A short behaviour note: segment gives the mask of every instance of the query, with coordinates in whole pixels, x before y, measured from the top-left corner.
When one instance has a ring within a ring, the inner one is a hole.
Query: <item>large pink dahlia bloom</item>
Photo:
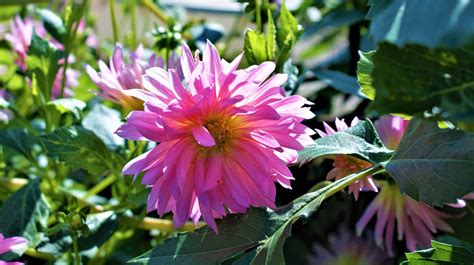
[[[329,156],[330,159],[334,160],[333,165],[334,168],[327,173],[326,179],[331,180],[337,180],[351,174],[367,168],[371,166],[371,163],[351,156],[343,155],[336,155],[332,156]],[[378,190],[376,185],[371,176],[370,175],[365,178],[357,181],[351,184],[348,188],[349,192],[353,194],[357,201],[359,193],[361,191],[369,190],[377,192]],[[349,127],[343,120],[336,118],[335,122],[336,130],[332,128],[327,123],[323,122],[324,126],[325,132],[320,130],[316,130],[319,135],[323,137],[348,129]],[[352,121],[350,127],[355,125],[360,121],[356,116]]]
[[[156,147],[129,162],[123,169],[124,174],[136,175],[145,171],[142,183],[152,188],[148,200],[148,211],[156,210],[161,215],[171,211],[176,226],[180,226],[191,217],[196,224],[201,217],[217,232],[215,218],[222,218],[228,213],[244,213],[249,206],[264,207],[275,207],[274,202],[276,190],[274,182],[280,183],[283,187],[290,188],[290,182],[293,178],[286,164],[297,162],[297,151],[314,142],[309,136],[314,132],[300,123],[305,119],[313,118],[314,114],[304,105],[309,103],[305,98],[298,96],[285,97],[281,86],[288,77],[283,74],[277,74],[267,79],[276,66],[270,61],[242,70],[237,70],[242,54],[229,63],[219,57],[218,50],[210,43],[206,44],[201,62],[199,56],[193,57],[188,47],[184,43],[181,64],[184,80],[180,80],[175,70],[166,71],[159,67],[148,69],[144,77],[144,89],[134,89],[135,95],[144,101],[144,111],[132,111],[127,118],[127,122],[118,129],[117,133],[124,138],[160,142]]]
[[[18,237],[4,238],[3,234],[0,233],[0,255],[8,252],[17,250],[22,249],[26,249],[28,245],[28,241],[22,237]],[[24,263],[18,262],[9,262],[1,261],[0,259],[0,265],[19,265]]]
[[[98,61],[100,71],[99,73],[90,66],[86,64],[86,70],[91,79],[99,88],[98,96],[102,98],[116,103],[130,109],[142,109],[143,102],[137,98],[130,95],[127,90],[134,89],[144,89],[144,80],[143,76],[148,68],[157,67],[163,68],[165,64],[161,57],[152,54],[147,61],[143,60],[143,48],[141,45],[133,52],[127,52],[125,55],[121,44],[116,44],[113,54],[110,60],[108,67],[104,61]],[[173,54],[168,63],[168,68],[179,69],[179,64],[176,65]],[[125,61],[129,59],[129,64]]]

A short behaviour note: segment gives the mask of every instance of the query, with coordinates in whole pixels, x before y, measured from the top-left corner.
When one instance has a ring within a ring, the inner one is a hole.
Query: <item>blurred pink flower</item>
[[[11,33],[7,34],[5,38],[11,45],[17,56],[16,63],[23,71],[27,71],[26,59],[27,61],[27,53],[31,44],[33,33],[35,33],[40,37],[45,38],[47,34],[43,26],[39,23],[35,23],[32,19],[28,17],[24,19],[17,15],[12,22],[11,27]],[[79,72],[70,68],[68,68],[66,72],[66,78],[65,96],[72,96],[72,89],[78,85]],[[53,98],[57,98],[60,94],[63,70],[60,68],[53,83],[52,92]],[[62,50],[63,46],[57,41],[52,38],[49,41],[58,49]],[[64,60],[60,60],[58,63],[62,64]],[[75,59],[71,59],[72,62]]]
[[[326,179],[331,180],[337,180],[351,174],[367,168],[373,165],[368,162],[351,156],[343,155],[335,155],[333,156],[328,156],[328,158],[334,160],[333,165],[334,168],[327,174]],[[365,178],[361,180],[355,182],[350,185],[348,189],[350,194],[352,192],[357,201],[359,193],[361,191],[369,190],[377,192],[378,190],[371,176],[370,175]],[[348,129],[349,127],[343,120],[336,118],[335,122],[336,130],[330,127],[326,122],[322,123],[324,124],[325,132],[316,129],[317,133],[322,137],[323,137]],[[356,125],[360,121],[356,116],[352,121],[350,126]]]
[[[385,239],[385,247],[387,252],[393,256],[393,240],[396,224],[398,240],[405,238],[406,247],[411,251],[415,251],[419,247],[429,247],[434,234],[440,231],[453,232],[452,228],[442,219],[450,217],[451,216],[433,208],[421,202],[419,202],[404,194],[401,194],[398,186],[393,183],[385,182],[380,182],[383,183],[380,191],[365,211],[356,226],[357,233],[360,235],[368,223],[376,214],[375,237],[376,242],[380,247]]]
[[[394,150],[397,148],[402,138],[409,123],[409,120],[403,119],[402,117],[390,115],[380,117],[374,124],[374,128],[375,127],[382,141],[387,148]]]
[[[18,237],[4,238],[3,234],[0,233],[0,255],[4,254],[8,252],[17,250],[22,249],[26,249],[28,246],[28,241],[22,237]],[[24,263],[18,262],[9,262],[1,261],[0,259],[0,265],[19,265]]]
[[[134,89],[144,89],[143,83],[144,81],[143,76],[147,69],[154,67],[164,67],[164,62],[162,58],[155,55],[151,55],[148,61],[141,60],[144,48],[140,45],[135,52],[128,52],[127,56],[131,63],[125,63],[124,52],[122,46],[117,43],[108,66],[102,61],[98,61],[100,71],[98,74],[91,66],[86,65],[86,71],[94,83],[98,86],[100,90],[98,94],[101,98],[111,101],[131,109],[142,109],[143,102],[127,93],[127,90]],[[174,57],[171,57],[168,66],[173,69],[180,67],[174,64]]]
[[[343,229],[336,234],[328,235],[328,245],[324,246],[317,243],[313,245],[312,249],[315,254],[309,256],[308,264],[313,265],[345,265],[349,264],[354,265],[374,265],[391,264],[389,256],[371,240],[366,240],[356,236],[353,232]]]
[[[286,188],[291,188],[290,180],[294,179],[286,165],[297,161],[297,152],[313,142],[310,136],[314,132],[300,123],[314,116],[308,107],[302,107],[310,102],[299,96],[286,97],[281,87],[287,79],[286,74],[277,74],[267,79],[275,68],[274,62],[267,62],[241,70],[237,70],[242,54],[229,63],[221,59],[215,47],[209,41],[204,50],[202,62],[197,55],[194,59],[187,45],[183,44],[181,63],[184,80],[181,80],[174,69],[166,70],[158,67],[147,69],[143,79],[143,89],[131,89],[131,93],[144,101],[144,111],[132,111],[127,118],[127,122],[118,129],[117,134],[127,139],[160,142],[156,147],[129,162],[123,169],[124,174],[137,176],[141,172],[145,172],[142,183],[152,188],[148,200],[148,211],[156,210],[160,216],[172,210],[175,225],[180,226],[191,217],[196,224],[201,217],[217,233],[215,218],[222,218],[228,213],[244,213],[249,206],[273,208],[276,192],[274,181]]]

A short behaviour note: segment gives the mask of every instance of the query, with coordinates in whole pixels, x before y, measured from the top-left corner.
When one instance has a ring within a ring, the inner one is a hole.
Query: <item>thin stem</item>
[[[257,29],[259,32],[263,32],[263,27],[261,19],[261,11],[260,0],[256,0],[255,2],[255,6],[256,18]]]
[[[149,0],[140,0],[140,3],[145,7],[159,19],[164,23],[167,24],[169,19],[169,18],[165,13],[164,11],[159,8],[159,7]]]
[[[115,174],[112,174],[106,178],[89,190],[83,199],[86,200],[90,197],[99,193],[106,188],[115,182],[116,178]]]
[[[109,7],[111,19],[113,32],[114,43],[116,43],[119,41],[119,37],[117,20],[115,10],[115,0],[109,0]]]
[[[135,49],[137,45],[137,34],[136,9],[136,2],[135,0],[133,4],[132,2],[130,13],[131,11],[131,19],[132,37],[132,44]]]
[[[51,262],[55,260],[54,256],[48,253],[45,253],[39,252],[32,248],[28,248],[25,252],[25,254],[31,257],[33,257],[39,259],[45,260]]]
[[[78,240],[78,232],[75,230],[73,230],[72,233],[73,248],[74,256],[74,265],[81,265],[81,258],[79,253]]]
[[[353,174],[346,177],[341,182],[334,186],[326,192],[325,193],[323,200],[328,198],[353,183],[366,177],[375,173],[376,173],[382,169],[380,165],[376,164],[366,169]]]

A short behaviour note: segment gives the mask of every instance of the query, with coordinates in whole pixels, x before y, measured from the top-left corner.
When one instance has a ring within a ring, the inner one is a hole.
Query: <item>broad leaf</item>
[[[474,119],[474,53],[468,47],[461,49],[449,49],[445,48],[431,49],[416,45],[408,45],[402,49],[393,45],[385,43],[381,45],[373,56],[374,67],[373,72],[373,86],[377,89],[373,108],[380,113],[403,113],[411,115],[428,111],[432,111],[434,107],[440,107],[444,118],[460,120]]]
[[[265,34],[249,29],[246,30],[245,37],[245,42],[244,46],[245,56],[249,64],[259,64],[267,60],[266,41]]]
[[[237,264],[247,264],[254,254],[256,255],[252,260],[251,264],[284,264],[282,247],[286,238],[290,233],[292,224],[301,218],[305,220],[316,211],[323,200],[333,191],[344,188],[359,178],[376,171],[372,168],[358,174],[354,174],[334,182],[317,191],[305,194],[288,205],[275,210],[256,208],[249,209],[247,213],[242,215],[231,215],[222,220],[217,221],[219,233],[215,233],[207,226],[199,229],[192,233],[183,233],[167,240],[160,246],[130,261],[134,263],[149,264],[192,264],[199,265],[218,264],[229,259],[236,260]],[[240,257],[245,262],[239,262]]]
[[[330,27],[339,27],[356,23],[364,19],[364,14],[357,10],[347,10],[333,9],[325,14],[322,19],[305,27],[305,32],[302,37],[302,38],[314,36],[314,34],[323,29]]]
[[[328,70],[315,70],[311,72],[316,76],[316,77],[330,86],[344,93],[355,95],[366,99],[366,96],[362,93],[359,85],[356,78],[348,75],[344,73],[338,71]]]
[[[45,227],[46,229],[49,212],[49,207],[43,197],[40,188],[40,182],[39,179],[32,181],[9,197],[6,201],[4,201],[0,210],[0,232],[6,237],[20,236],[26,238],[29,242],[29,247],[34,247],[38,245],[42,238]],[[18,253],[5,254],[0,259],[9,259],[17,257]]]
[[[369,33],[376,41],[387,41],[402,46],[413,43],[434,47],[443,45],[458,46],[472,40],[474,32],[474,18],[473,14],[474,10],[474,1],[468,1],[425,0],[385,0],[383,1],[371,1],[371,8],[368,15],[372,20]]]
[[[119,156],[113,154],[109,151],[101,140],[92,132],[81,127],[75,126],[58,129],[49,134],[41,136],[48,155],[48,156],[56,158],[70,166],[73,170],[84,169],[90,173],[96,175],[101,175],[108,171],[119,172],[123,163]]]
[[[31,161],[35,161],[35,158],[33,156],[32,151],[35,145],[40,145],[38,139],[31,135],[26,129],[9,128],[0,131],[0,145],[8,147],[23,155]]]
[[[399,146],[391,160],[385,165],[385,169],[396,181],[402,192],[406,193],[415,199],[425,202],[430,205],[434,205],[443,206],[444,204],[453,202],[474,190],[474,177],[472,173],[474,170],[474,134],[452,129],[440,129],[436,122],[430,122],[419,119],[412,119]]]
[[[357,80],[360,86],[360,92],[365,95],[368,99],[374,100],[375,96],[375,89],[372,84],[372,79],[373,65],[372,58],[375,51],[365,52],[358,51],[360,58],[358,62],[357,71]]]
[[[47,9],[42,9],[38,11],[38,12],[43,22],[43,24],[46,30],[57,40],[61,42],[63,42],[65,38],[66,32],[66,28],[61,18],[57,15],[51,11]]]
[[[121,116],[120,112],[114,109],[105,106],[100,104],[95,104],[87,115],[82,122],[82,125],[84,128],[94,132],[108,147],[114,149],[123,144],[124,142],[123,138],[120,137],[114,133],[121,124]]]
[[[388,160],[393,155],[393,151],[390,150],[383,145],[373,125],[368,119],[360,122],[356,125],[344,131],[340,132],[324,137],[318,138],[313,145],[308,146],[303,150],[299,152],[298,158],[300,163],[304,163],[317,157],[340,154],[347,155],[351,155],[373,163],[380,163]]]
[[[409,253],[406,253],[407,260],[401,264],[425,265],[434,264],[457,264],[461,265],[466,264],[474,264],[474,252],[470,250],[463,247],[457,246],[452,245],[435,241],[431,241],[432,248]]]
[[[62,99],[58,99],[48,102],[47,105],[49,105],[54,106],[57,111],[62,114],[70,112],[74,115],[77,120],[81,119],[82,115],[82,110],[86,107],[86,103],[80,100],[73,98],[60,98]]]

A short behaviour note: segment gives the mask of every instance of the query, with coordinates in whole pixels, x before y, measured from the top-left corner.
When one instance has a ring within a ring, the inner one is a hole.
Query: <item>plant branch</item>
[[[165,13],[163,10],[162,10],[152,2],[149,0],[140,0],[140,3],[145,7],[159,19],[163,22],[163,23],[168,24],[169,18]]]
[[[116,43],[119,41],[119,37],[117,20],[115,10],[115,0],[109,0],[109,9],[111,18],[113,33],[114,43]]]

